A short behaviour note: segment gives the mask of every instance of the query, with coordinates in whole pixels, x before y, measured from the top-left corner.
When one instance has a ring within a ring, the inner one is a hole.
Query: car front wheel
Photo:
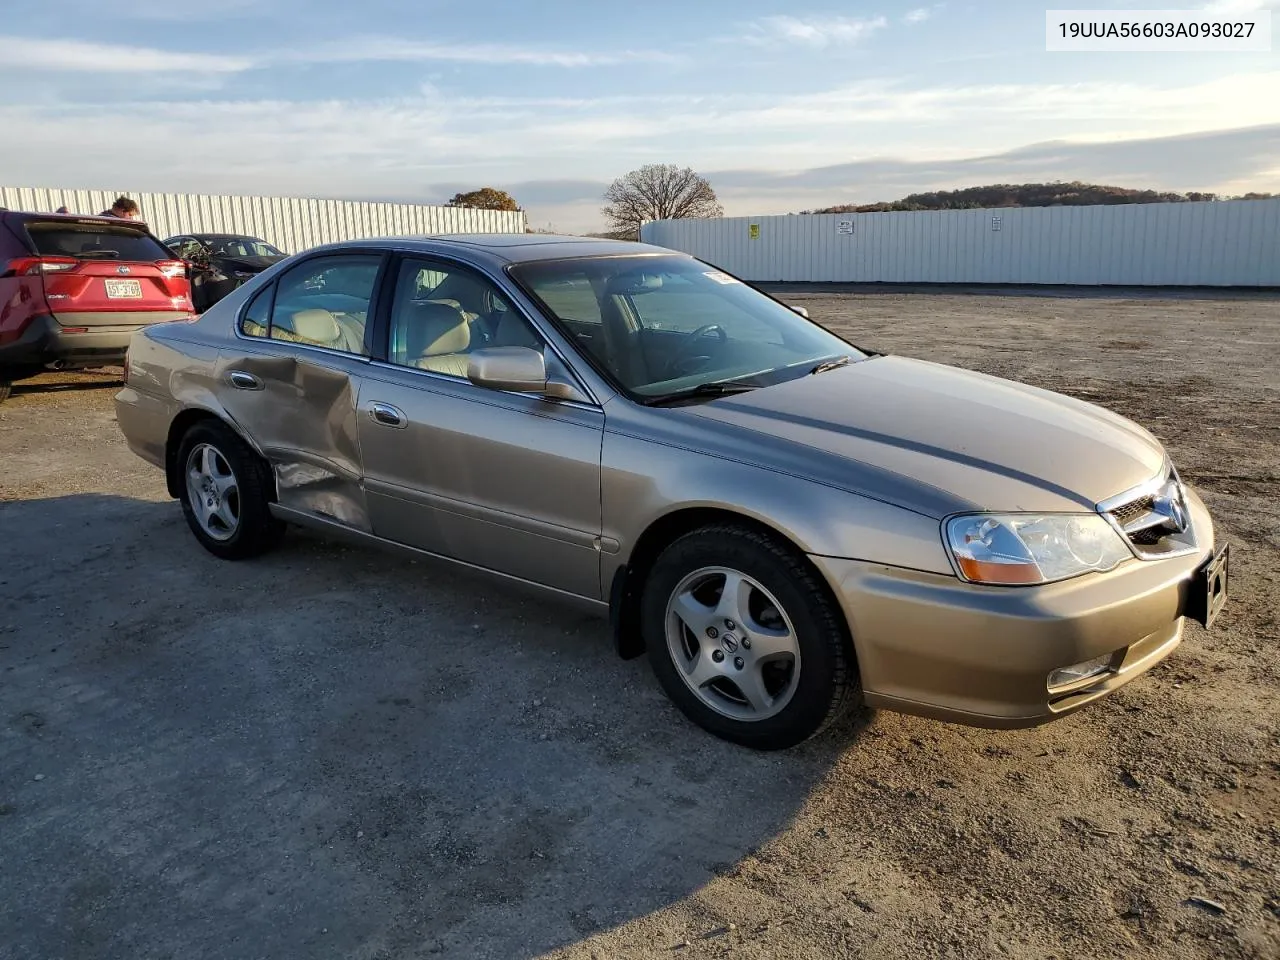
[[[195,424],[185,435],[178,452],[177,464],[180,470],[180,499],[185,517],[192,532],[205,548],[220,558],[234,560],[258,556],[277,544],[284,530],[284,524],[270,513],[270,474],[268,468],[245,442],[225,425],[211,420]]]
[[[798,552],[775,538],[754,530],[727,525],[703,528],[682,536],[663,551],[648,575],[642,598],[642,624],[651,665],[664,690],[687,717],[720,738],[758,749],[783,749],[796,745],[824,729],[860,700],[854,657],[843,617],[831,594]]]

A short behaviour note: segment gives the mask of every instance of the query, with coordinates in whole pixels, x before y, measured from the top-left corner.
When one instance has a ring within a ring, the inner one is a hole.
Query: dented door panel
[[[228,413],[258,447],[273,469],[280,505],[336,521],[364,532],[371,532],[363,486],[356,417],[363,370],[368,362],[358,357],[274,341],[269,353],[234,344],[220,352],[216,379]]]
[[[599,409],[480,388],[466,381],[377,363],[369,369],[359,419],[371,514],[378,536],[594,600],[600,599],[600,455],[604,415]],[[377,406],[389,408],[403,420],[402,426],[381,421],[374,413]]]

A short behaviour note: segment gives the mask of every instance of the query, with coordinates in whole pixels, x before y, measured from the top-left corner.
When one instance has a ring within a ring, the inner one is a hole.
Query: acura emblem
[[[739,644],[737,638],[730,634],[725,634],[721,639],[722,646],[726,652],[731,654],[737,651]]]
[[[1165,526],[1179,533],[1185,532],[1188,526],[1188,519],[1180,488],[1176,483],[1171,483],[1153,498],[1152,507],[1153,512],[1165,518]]]
[[[130,268],[125,265],[121,265],[116,268],[118,274],[126,274],[130,273]]]

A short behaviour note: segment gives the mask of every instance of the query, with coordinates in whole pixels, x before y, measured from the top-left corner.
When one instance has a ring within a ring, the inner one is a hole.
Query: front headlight
[[[946,539],[963,579],[971,582],[998,585],[1018,585],[1041,584],[1069,578],[1088,572],[1110,570],[1132,555],[1122,538],[1102,516],[1095,514],[1013,514],[964,516],[953,518],[946,525]]]

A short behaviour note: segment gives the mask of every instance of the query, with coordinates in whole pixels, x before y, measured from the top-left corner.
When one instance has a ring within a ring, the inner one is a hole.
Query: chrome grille
[[[1122,528],[1131,522],[1150,512],[1153,502],[1153,497],[1149,495],[1114,509],[1109,513]]]
[[[1190,526],[1188,510],[1182,486],[1176,472],[1171,468],[1141,487],[1099,505],[1099,509],[1128,540],[1139,557],[1154,559],[1182,554],[1194,549],[1196,545],[1194,533]]]

